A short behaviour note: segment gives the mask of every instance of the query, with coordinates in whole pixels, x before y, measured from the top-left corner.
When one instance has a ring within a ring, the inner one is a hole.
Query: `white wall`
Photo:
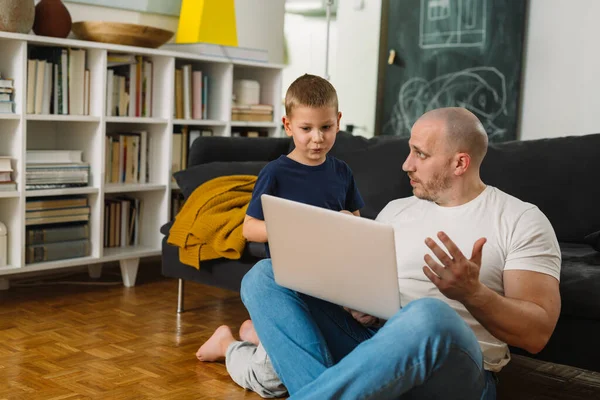
[[[519,136],[523,140],[570,135],[580,135],[600,132],[600,97],[598,93],[600,86],[600,47],[597,42],[600,35],[600,27],[597,22],[597,17],[600,13],[600,0],[579,0],[575,2],[560,0],[531,0],[529,13],[522,93],[521,122]]]
[[[283,71],[282,78],[282,100],[285,96],[285,93],[290,84],[297,78],[306,73],[325,77],[326,29],[326,19],[321,17],[306,17],[301,15],[286,13],[284,28],[288,51],[288,62]],[[332,76],[336,70],[337,60],[336,54],[337,44],[337,22],[332,20],[330,26],[329,66],[328,67],[329,75]]]
[[[269,61],[273,63],[283,63],[283,40],[284,0],[235,0],[238,46],[245,47],[267,49],[269,53]],[[66,2],[65,4],[71,13],[72,21],[95,20],[142,24],[170,30],[176,32],[179,18],[162,15],[141,13],[133,11]]]
[[[336,56],[336,67],[331,74],[331,82],[337,89],[342,116],[342,127],[348,124],[356,125],[355,134],[370,137],[374,135],[376,111],[377,80],[378,66],[381,11],[381,0],[366,0],[362,2],[354,0],[342,0],[338,2],[337,19],[337,49],[332,49]],[[360,3],[364,4],[361,10],[354,6]]]

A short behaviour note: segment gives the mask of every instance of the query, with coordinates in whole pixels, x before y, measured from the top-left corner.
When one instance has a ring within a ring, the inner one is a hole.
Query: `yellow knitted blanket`
[[[179,258],[182,263],[199,269],[201,261],[219,258],[239,259],[245,247],[246,241],[242,234],[243,223],[247,209],[257,177],[250,175],[233,175],[220,177],[210,180],[196,188],[186,201],[177,216],[169,234],[168,243],[179,247]]]

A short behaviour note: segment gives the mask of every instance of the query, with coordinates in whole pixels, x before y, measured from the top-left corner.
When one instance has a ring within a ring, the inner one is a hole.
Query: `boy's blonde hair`
[[[325,107],[333,107],[338,113],[338,100],[337,93],[332,84],[323,78],[314,75],[306,74],[296,79],[289,87],[286,93],[285,100],[285,106],[286,114],[289,118],[292,112],[295,107],[302,106],[318,108]]]

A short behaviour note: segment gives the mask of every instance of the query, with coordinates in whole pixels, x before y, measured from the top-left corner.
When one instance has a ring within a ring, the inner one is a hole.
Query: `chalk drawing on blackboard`
[[[487,0],[421,0],[420,37],[419,44],[421,48],[443,48],[484,46],[486,35],[486,6]]]
[[[463,107],[471,111],[480,119],[490,139],[503,136],[506,132],[506,128],[499,126],[496,120],[500,115],[507,115],[506,100],[506,85],[505,76],[493,67],[475,67],[439,76],[431,81],[416,77],[410,79],[402,85],[398,95],[397,101],[392,110],[390,119],[386,123],[383,131],[392,131],[396,135],[403,137],[409,137],[411,128],[414,123],[421,115],[430,110],[443,107]]]

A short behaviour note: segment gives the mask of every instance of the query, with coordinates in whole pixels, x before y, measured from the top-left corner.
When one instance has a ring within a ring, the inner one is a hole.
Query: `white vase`
[[[35,14],[35,7],[34,0],[0,0],[0,31],[23,33],[28,34],[31,30],[33,25]]]

